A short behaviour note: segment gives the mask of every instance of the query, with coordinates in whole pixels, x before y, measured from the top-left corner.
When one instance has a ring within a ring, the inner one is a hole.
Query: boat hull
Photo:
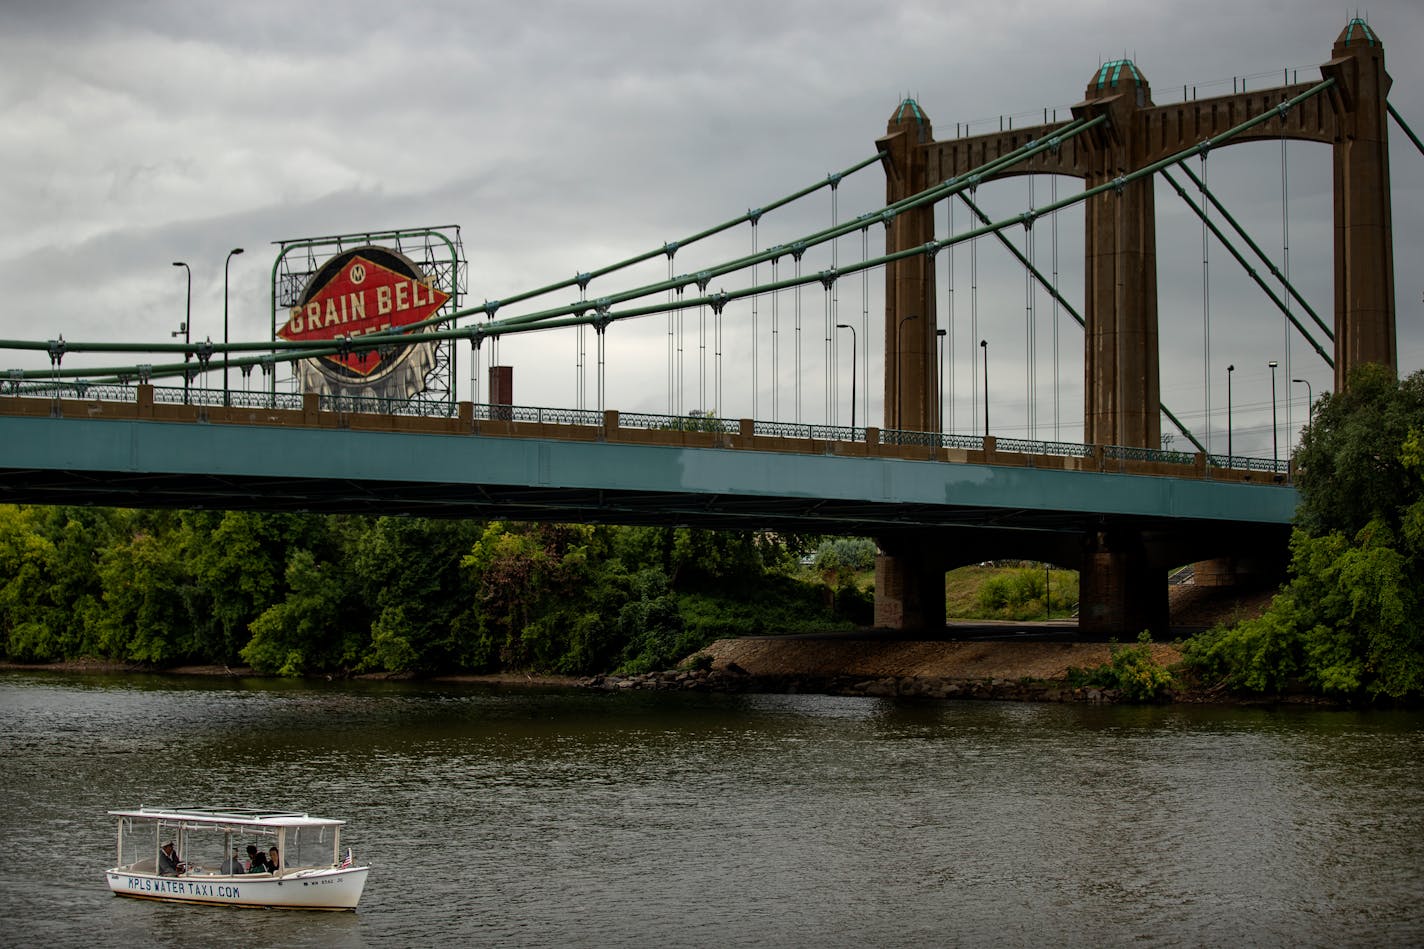
[[[177,877],[132,872],[117,868],[106,871],[109,886],[114,895],[163,901],[254,907],[329,910],[355,910],[360,899],[368,872],[367,866],[298,871],[276,876],[261,874],[220,875],[216,874],[187,874]]]

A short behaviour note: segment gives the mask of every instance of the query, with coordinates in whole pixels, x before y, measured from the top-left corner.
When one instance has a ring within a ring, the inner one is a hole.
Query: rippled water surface
[[[26,675],[0,674],[0,943],[45,946],[230,945],[240,946],[419,945],[851,946],[994,945],[1407,945],[1424,943],[1424,715],[1413,712],[1082,707],[798,696],[721,696],[492,690],[467,687]],[[113,828],[106,809],[143,803],[297,808],[350,821],[344,839],[373,870],[358,914],[318,914],[162,905],[110,896],[101,871],[113,861]]]

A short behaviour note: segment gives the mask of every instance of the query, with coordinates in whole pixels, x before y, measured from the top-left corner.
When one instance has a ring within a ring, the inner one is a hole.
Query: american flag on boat
[[[337,868],[345,868],[351,866],[353,862],[353,856],[351,848],[349,846],[345,856],[339,864]]]

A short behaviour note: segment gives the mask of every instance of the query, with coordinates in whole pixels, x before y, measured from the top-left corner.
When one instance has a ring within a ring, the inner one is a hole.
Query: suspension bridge
[[[0,340],[0,349],[49,362],[0,376],[0,499],[12,502],[239,508],[649,523],[856,534],[877,538],[876,623],[893,629],[943,625],[943,571],[959,564],[1012,555],[1079,568],[1083,627],[1124,633],[1167,625],[1165,569],[1190,561],[1210,562],[1217,579],[1280,564],[1295,499],[1288,459],[1236,453],[1229,421],[1225,453],[1191,430],[1160,397],[1155,201],[1159,176],[1201,221],[1204,265],[1213,246],[1246,271],[1298,340],[1333,370],[1337,390],[1357,364],[1397,365],[1387,130],[1391,119],[1423,155],[1424,148],[1391,105],[1381,39],[1358,18],[1344,28],[1317,77],[1284,76],[1282,85],[1159,106],[1136,63],[1102,63],[1067,117],[936,141],[927,112],[912,98],[899,103],[871,156],[787,196],[676,241],[551,284],[471,305],[462,278],[458,229],[370,233],[280,243],[272,281],[273,336],[265,341],[153,343]],[[1291,280],[1288,256],[1278,265],[1208,186],[1206,156],[1240,142],[1281,141],[1293,140],[1332,147],[1335,227],[1333,321],[1322,319]],[[990,421],[989,340],[981,331],[977,261],[981,241],[1004,247],[1022,269],[1029,353],[1041,335],[1036,307],[1048,306],[1056,356],[1060,322],[1081,328],[1084,406],[1081,441],[1038,439],[1036,356],[1026,374],[1027,438],[998,434]],[[331,260],[357,260],[359,284],[370,262],[349,256],[375,244],[414,254],[425,269],[409,286],[439,311],[396,328],[356,329],[357,297],[304,299],[300,294]],[[549,332],[572,341],[573,407],[519,406],[500,343]],[[437,348],[422,372],[438,384],[373,396],[290,368],[322,360],[355,368],[400,358],[413,338]],[[624,411],[608,403],[610,344],[626,335],[639,363],[655,365],[664,412]],[[945,418],[945,348],[955,348],[955,281],[966,252],[969,260],[968,428]],[[831,224],[772,244],[760,230],[773,213],[828,191]],[[1081,306],[1059,284],[1057,218],[1074,209],[1083,219]],[[842,182],[879,167],[886,178],[884,205],[841,220],[837,200]],[[1029,178],[1030,207],[997,220],[985,211],[978,189],[1016,175]],[[741,232],[750,249],[679,273],[692,248]],[[666,275],[602,294],[614,277],[666,265]],[[883,273],[883,319],[872,333],[870,275]],[[467,353],[470,399],[458,399],[459,349]],[[1047,227],[1054,262],[1046,275],[1035,237]],[[1193,450],[1164,449],[1164,419]],[[1036,177],[1052,181],[1048,203],[1032,200]],[[576,301],[534,308],[533,301],[578,292]],[[1082,178],[1082,188],[1059,198],[1061,178]],[[850,373],[839,369],[844,338],[851,342]],[[867,424],[878,400],[882,425]]]

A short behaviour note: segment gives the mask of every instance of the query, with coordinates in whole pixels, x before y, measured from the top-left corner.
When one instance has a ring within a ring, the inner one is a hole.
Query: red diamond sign
[[[317,343],[399,328],[428,319],[450,298],[448,294],[430,285],[416,267],[403,256],[383,248],[365,247],[336,256],[315,274],[298,303],[289,310],[289,319],[277,332],[282,339],[298,342]],[[407,347],[402,345],[396,355],[373,350],[321,357],[327,366],[352,379],[368,378],[390,368],[392,361],[399,361]]]

